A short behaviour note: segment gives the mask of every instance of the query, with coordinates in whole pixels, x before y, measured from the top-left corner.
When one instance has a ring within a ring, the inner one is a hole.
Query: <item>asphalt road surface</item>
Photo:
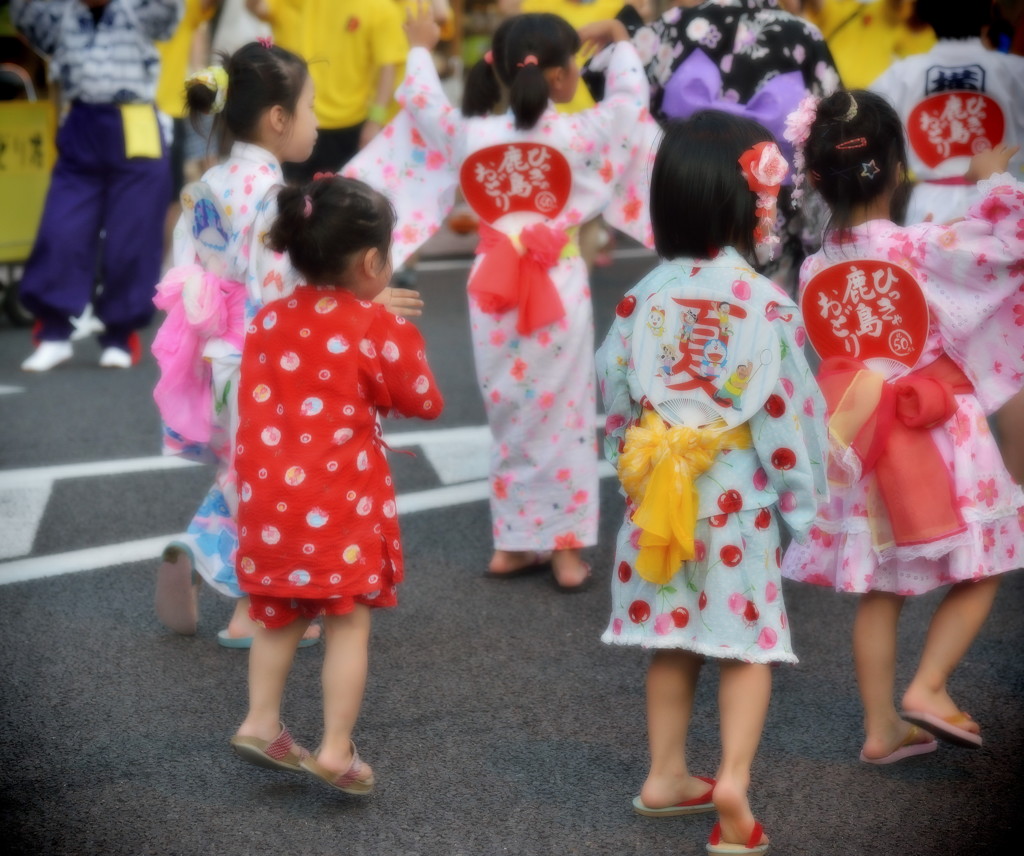
[[[642,652],[602,646],[613,544],[622,509],[614,477],[603,478],[601,542],[589,554],[598,583],[583,595],[560,596],[545,575],[498,583],[481,578],[490,552],[484,416],[473,376],[464,289],[465,263],[431,261],[419,278],[429,308],[420,325],[448,405],[438,423],[388,425],[388,437],[417,456],[392,455],[408,564],[397,610],[375,616],[369,685],[355,739],[380,780],[377,794],[363,801],[330,790],[312,778],[275,773],[239,762],[227,744],[246,707],[246,655],[215,644],[231,605],[207,589],[202,597],[199,635],[180,638],[162,629],[152,612],[155,560],[165,539],[182,529],[209,483],[209,471],[159,459],[158,419],[150,397],[156,374],[151,357],[131,371],[101,370],[94,340],[78,342],[74,362],[45,375],[22,374],[17,365],[31,350],[28,331],[0,324],[0,844],[15,854],[163,855],[334,854],[341,856],[514,856],[703,854],[712,816],[654,820],[636,816],[629,805],[647,770]],[[788,583],[785,590],[799,665],[778,668],[769,720],[755,768],[751,799],[778,856],[1017,853],[1024,839],[1024,576],[1009,574],[989,622],[952,681],[953,694],[983,726],[985,745],[978,752],[943,746],[936,753],[884,768],[859,764],[860,717],[849,644],[854,598]],[[286,721],[297,738],[315,747],[320,720],[320,646],[299,652],[285,702]],[[716,668],[705,669],[690,740],[692,770],[710,776],[717,763]],[[616,299],[654,263],[650,257],[628,253],[594,276],[598,340],[608,327]],[[899,682],[909,679],[936,596],[909,602],[901,624]]]

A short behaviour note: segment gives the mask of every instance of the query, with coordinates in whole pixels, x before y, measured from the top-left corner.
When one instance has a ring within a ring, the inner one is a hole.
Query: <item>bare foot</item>
[[[945,689],[935,692],[912,684],[906,691],[902,699],[902,710],[923,712],[946,720],[955,721],[956,727],[974,734],[980,734],[980,726],[969,715],[964,713],[949,696]]]
[[[169,545],[164,551],[161,564],[158,569],[154,602],[157,616],[164,626],[181,635],[194,635],[197,629],[199,584],[192,563],[190,555],[186,549],[175,545]]]
[[[862,760],[877,760],[885,758],[903,747],[930,744],[934,744],[935,740],[927,731],[902,720],[896,720],[891,726],[881,733],[868,734],[862,748]]]
[[[551,558],[550,554],[534,551],[513,551],[495,550],[489,564],[489,574],[493,576],[515,575],[547,563]]]
[[[756,821],[750,809],[747,797],[746,787],[733,780],[722,777],[717,781],[713,795],[713,801],[718,814],[722,842],[746,845],[751,836]],[[769,840],[763,833],[758,841],[753,842],[754,846],[767,844]]]
[[[582,560],[579,550],[574,549],[556,550],[552,558],[552,564],[555,580],[558,587],[564,591],[570,591],[583,588],[589,580],[591,572],[590,566]]]
[[[321,748],[316,755],[316,762],[325,770],[337,777],[348,772],[356,755],[354,745],[350,742],[348,752],[343,751],[336,753],[328,753]],[[365,784],[372,784],[374,780],[373,770],[367,763],[360,758],[358,768],[354,771],[356,781]]]
[[[699,799],[708,793],[712,786],[705,780],[691,775],[681,779],[656,779],[650,774],[641,789],[640,798],[644,805],[649,808],[666,808]]]
[[[232,638],[245,638],[254,636],[260,625],[249,616],[249,606],[250,602],[248,597],[242,597],[236,601],[235,607],[227,628],[227,635]],[[319,639],[321,635],[321,626],[315,622],[311,622],[303,634],[302,640]]]

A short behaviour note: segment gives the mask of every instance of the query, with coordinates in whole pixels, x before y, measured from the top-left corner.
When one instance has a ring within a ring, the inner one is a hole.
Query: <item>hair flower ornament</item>
[[[209,110],[212,115],[222,112],[226,102],[228,87],[228,72],[220,65],[207,67],[196,72],[186,78],[186,87],[196,83],[203,85],[214,94],[214,100]]]
[[[792,198],[794,206],[798,205],[803,195],[803,182],[805,166],[804,152],[806,143],[809,137],[811,127],[816,118],[819,100],[816,96],[808,94],[800,102],[795,110],[786,117],[783,135],[785,140],[792,144],[794,151],[794,177]]]
[[[776,143],[765,141],[757,144],[743,153],[738,161],[749,189],[757,195],[756,215],[757,223],[754,231],[755,253],[759,262],[763,264],[773,259],[780,240],[773,229],[776,216],[776,206],[779,189],[790,168]]]

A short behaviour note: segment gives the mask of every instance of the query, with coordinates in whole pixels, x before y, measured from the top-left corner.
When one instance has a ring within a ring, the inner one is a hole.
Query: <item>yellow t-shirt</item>
[[[354,126],[364,121],[375,94],[377,74],[381,67],[403,63],[409,50],[398,5],[392,0],[267,0],[275,42],[305,58],[315,86],[315,110],[320,126],[328,130]]]
[[[160,56],[161,68],[156,91],[155,101],[158,109],[173,118],[182,118],[186,115],[185,107],[184,82],[189,72],[189,58],[194,35],[201,25],[212,18],[216,6],[210,5],[208,9],[203,8],[202,0],[186,0],[184,13],[174,34],[169,40],[154,43]]]
[[[865,89],[896,60],[909,55],[929,51],[937,41],[931,27],[913,29],[906,23],[912,12],[912,4],[904,2],[897,13],[892,10],[890,0],[875,0],[866,3],[861,0],[824,0],[819,12],[808,11],[806,17],[818,26],[825,38],[844,86],[849,89]]]
[[[614,18],[626,4],[625,0],[596,0],[586,3],[570,0],[522,0],[521,13],[548,13],[560,16],[572,26],[578,28],[585,24]],[[577,112],[595,105],[585,85],[581,81],[572,100],[568,103],[556,105],[561,112]]]

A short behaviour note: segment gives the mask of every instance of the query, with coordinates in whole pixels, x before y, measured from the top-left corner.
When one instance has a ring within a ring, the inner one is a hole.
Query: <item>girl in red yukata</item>
[[[250,615],[258,625],[249,656],[249,711],[230,744],[245,761],[279,770],[306,772],[349,794],[370,794],[374,784],[373,770],[360,760],[351,737],[364,694],[371,609],[396,605],[396,587],[404,575],[394,492],[377,418],[388,413],[434,419],[444,404],[424,355],[424,341],[414,325],[370,301],[386,287],[392,274],[390,247],[395,215],[389,201],[363,183],[331,175],[303,187],[286,187],[278,195],[279,214],[266,240],[274,250],[289,253],[292,263],[308,284],[263,307],[249,326],[242,355],[236,459],[239,490],[238,579],[251,600]],[[324,731],[315,757],[296,743],[280,720],[281,699],[295,652],[311,619],[322,615],[327,643],[323,667]]]

